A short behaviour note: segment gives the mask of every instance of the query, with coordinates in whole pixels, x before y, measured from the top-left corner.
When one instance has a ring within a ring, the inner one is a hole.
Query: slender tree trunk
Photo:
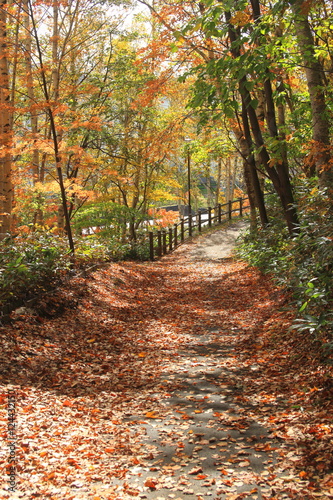
[[[0,239],[2,239],[11,232],[12,211],[13,199],[12,170],[12,155],[11,151],[12,141],[12,112],[10,98],[10,89],[8,67],[8,56],[7,52],[8,48],[7,37],[7,4],[5,0],[2,0],[0,4],[0,104],[1,108],[0,117],[0,146],[1,150],[0,155]]]
[[[234,159],[231,174],[231,184],[230,195],[232,201],[234,198],[235,186],[236,182],[236,178],[238,166],[238,156],[235,156]]]
[[[243,173],[249,200],[250,208],[250,221],[251,231],[255,231],[257,228],[256,204],[255,196],[252,183],[251,175],[250,166],[247,160],[243,158]]]
[[[294,17],[294,23],[299,49],[302,55],[305,67],[305,71],[311,106],[313,131],[315,168],[322,186],[328,185],[332,186],[333,182],[333,173],[330,161],[331,157],[330,146],[330,129],[329,116],[325,96],[323,77],[323,69],[318,57],[315,52],[315,44],[308,17],[308,10],[310,3],[300,0],[294,0],[290,2]]]
[[[227,204],[230,200],[230,170],[231,166],[230,165],[231,161],[229,156],[226,160],[225,166],[226,168],[226,187],[225,194],[226,202]]]
[[[220,191],[221,178],[222,168],[222,162],[221,158],[218,159],[217,168],[217,182],[215,200],[215,205],[218,205],[219,201]]]
[[[59,28],[58,24],[59,12],[59,6],[58,4],[59,0],[53,0],[53,25],[52,48],[52,84],[53,94],[52,96],[55,101],[57,101],[59,97]]]
[[[38,139],[38,114],[34,106],[36,101],[35,96],[33,75],[32,54],[32,43],[31,34],[30,17],[26,14],[23,19],[25,31],[24,46],[25,54],[24,61],[25,59],[26,77],[26,90],[30,103],[31,108],[30,113],[30,120],[32,136],[32,139],[35,143]],[[33,181],[34,185],[38,182],[42,182],[43,175],[40,168],[40,156],[38,148],[34,147],[32,154],[32,167]],[[38,194],[39,206],[34,215],[34,224],[43,224],[43,211],[41,207],[41,198]],[[27,0],[23,0],[24,11],[27,12],[29,8]]]
[[[253,152],[254,146],[251,135],[247,112],[244,101],[242,98],[242,120],[243,124],[244,136],[239,138],[239,143],[241,144],[243,156],[248,166],[249,175],[254,193],[255,203],[258,208],[262,227],[265,227],[269,222],[267,214],[265,205],[263,192],[261,188],[260,182],[257,171],[255,157]]]
[[[244,82],[239,86],[244,97],[245,108],[247,112],[252,132],[256,146],[260,150],[259,155],[260,159],[280,198],[283,209],[286,222],[290,234],[297,232],[298,224],[297,210],[296,209],[288,171],[285,165],[271,159],[265,146],[260,127],[255,111],[251,104],[251,100],[250,93],[245,89]]]
[[[40,67],[43,91],[47,105],[47,109],[50,121],[51,134],[53,142],[55,163],[56,169],[61,195],[62,207],[69,246],[71,253],[74,253],[74,244],[68,209],[66,191],[64,183],[62,167],[62,160],[59,148],[59,138],[57,133],[57,129],[51,104],[49,92],[46,79],[45,70],[41,49],[32,7],[31,0],[28,0],[29,8],[37,49],[38,56]]]
[[[212,195],[211,184],[210,167],[210,163],[208,159],[206,167],[207,191],[207,201],[208,207],[211,207],[212,205]]]
[[[259,121],[252,103],[252,99],[247,84],[248,82],[245,74],[239,81],[239,90],[243,103],[243,112],[246,111],[256,147],[258,148],[260,160],[273,184],[279,196],[282,206],[289,233],[292,234],[298,231],[298,219],[289,176],[287,166],[279,161],[275,161],[275,159],[271,159],[264,142]],[[278,140],[274,106],[270,83],[269,74],[264,82],[265,88],[265,94],[268,120],[267,120],[270,133]],[[232,56],[236,58],[240,55],[240,50],[235,44],[238,39],[238,35],[236,30],[230,22],[231,18],[230,12],[225,12],[226,20],[229,25],[229,37],[231,44],[235,45],[231,49]],[[259,5],[256,0],[250,0],[254,7],[254,16],[256,20]]]

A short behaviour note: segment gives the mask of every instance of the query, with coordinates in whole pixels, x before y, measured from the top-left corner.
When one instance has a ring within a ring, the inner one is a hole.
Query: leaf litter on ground
[[[284,307],[290,298],[266,277],[244,263],[230,259],[206,261],[190,257],[193,241],[155,263],[117,263],[91,273],[88,277],[73,277],[69,286],[43,298],[33,314],[13,315],[13,322],[0,328],[1,354],[1,389],[0,398],[2,447],[0,454],[2,480],[0,498],[101,499],[151,498],[236,499],[333,499],[332,390],[332,368],[323,362],[312,338],[288,330],[294,315]],[[10,437],[8,433],[8,390],[15,394],[15,493],[7,490]]]

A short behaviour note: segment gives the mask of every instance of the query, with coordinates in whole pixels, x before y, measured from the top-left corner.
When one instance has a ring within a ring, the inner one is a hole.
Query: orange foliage
[[[332,146],[316,141],[312,140],[303,147],[304,151],[307,152],[307,155],[304,162],[305,168],[310,170],[314,168],[317,164],[321,164],[320,169],[318,173],[321,174],[322,172],[331,170],[333,167],[333,150]],[[327,161],[323,164],[323,160]]]
[[[179,212],[169,211],[165,209],[149,209],[148,211],[148,215],[152,217],[153,217],[154,223],[159,229],[165,228],[171,226],[179,220]]]

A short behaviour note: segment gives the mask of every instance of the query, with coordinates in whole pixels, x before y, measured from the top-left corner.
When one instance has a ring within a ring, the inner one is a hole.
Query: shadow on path
[[[168,398],[156,404],[151,417],[143,422],[141,417],[127,417],[130,421],[145,428],[146,437],[142,443],[147,452],[146,464],[131,471],[132,475],[130,483],[134,488],[144,484],[148,485],[139,497],[153,499],[183,498],[204,499],[208,498],[221,499],[232,498],[261,499],[272,498],[272,489],[269,484],[271,480],[286,473],[279,465],[281,446],[260,422],[253,418],[254,407],[239,400],[242,390],[242,378],[247,370],[234,364],[234,341],[237,342],[237,334],[225,334],[223,339],[220,330],[215,330],[203,336],[199,335],[193,338],[193,343],[181,353],[171,370],[162,374],[163,381],[173,389]],[[216,335],[223,341],[215,342]]]

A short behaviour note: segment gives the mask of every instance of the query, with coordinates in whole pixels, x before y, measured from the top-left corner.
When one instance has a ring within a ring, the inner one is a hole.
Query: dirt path
[[[238,237],[245,231],[248,226],[247,221],[241,221],[231,224],[222,230],[218,230],[203,236],[195,241],[194,247],[190,253],[190,259],[199,260],[205,261],[209,260],[216,261],[223,259],[229,258],[232,256]]]
[[[304,374],[284,345],[272,352],[269,338],[287,330],[291,316],[279,310],[285,299],[282,293],[253,270],[231,258],[230,253],[219,253],[220,232],[184,245],[175,252],[154,263],[119,263],[93,273],[88,279],[74,278],[70,290],[62,291],[47,304],[40,304],[40,311],[56,311],[51,319],[41,316],[16,318],[11,327],[0,329],[1,355],[1,416],[3,443],[0,456],[3,482],[0,498],[96,500],[159,499],[227,500],[256,499],[260,500],[287,499],[310,500],[331,498],[333,493],[331,450],[332,426],[328,407],[313,410],[313,399],[321,387],[320,374],[306,379],[307,391],[303,390]],[[14,450],[14,493],[6,490],[6,468],[9,448]],[[8,436],[8,388],[15,407],[15,432]],[[231,226],[223,236],[233,237],[240,228]]]

